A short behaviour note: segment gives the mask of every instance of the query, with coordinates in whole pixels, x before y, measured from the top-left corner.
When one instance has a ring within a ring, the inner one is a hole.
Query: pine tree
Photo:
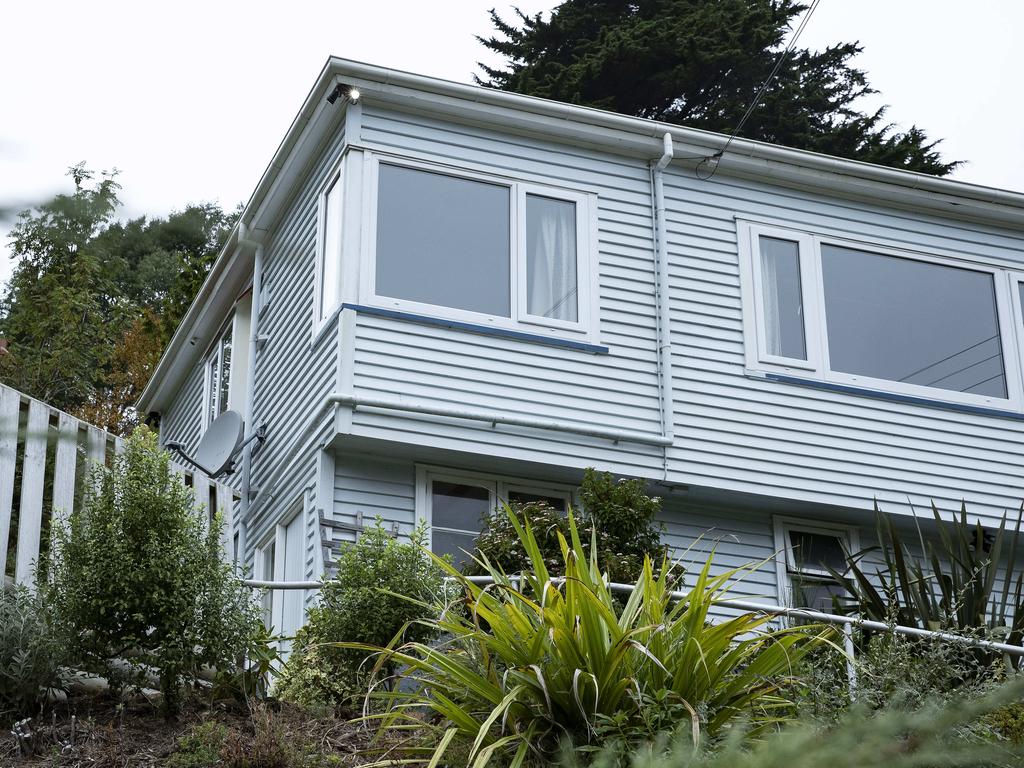
[[[478,38],[485,47],[507,58],[504,67],[481,66],[484,76],[476,79],[482,85],[724,133],[731,134],[783,52],[787,32],[807,6],[790,0],[564,0],[546,20],[541,13],[531,17],[516,9],[517,21],[509,24],[493,10],[489,13],[497,34]],[[932,140],[916,125],[903,133],[885,121],[885,107],[868,114],[857,109],[858,98],[874,93],[864,72],[849,63],[863,48],[852,41],[813,51],[797,47],[792,51],[739,135],[753,139],[942,176],[951,172],[959,163],[944,161]]]

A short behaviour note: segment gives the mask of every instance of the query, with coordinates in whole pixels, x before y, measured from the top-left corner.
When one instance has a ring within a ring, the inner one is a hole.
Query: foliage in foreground
[[[548,14],[529,16],[516,9],[517,19],[505,22],[493,8],[490,15],[496,34],[479,40],[486,48],[506,59],[499,68],[480,64],[485,77],[477,82],[496,88],[660,120],[706,130],[731,133],[775,67],[793,27],[808,5],[797,0],[564,0]],[[902,133],[884,120],[885,106],[869,113],[859,110],[861,96],[873,94],[865,72],[850,65],[861,49],[859,43],[847,41],[816,51],[797,47],[783,63],[741,132],[744,137],[942,176],[951,172],[959,163],[945,161],[922,129],[915,126]]]
[[[562,768],[580,768],[585,764],[594,768],[751,768],[860,768],[883,765],[887,768],[935,768],[939,766],[958,766],[962,768],[1009,768],[1022,765],[1024,748],[1007,742],[983,741],[959,736],[973,723],[1005,708],[1024,696],[1024,679],[1019,678],[981,699],[958,699],[941,707],[930,705],[916,711],[892,710],[874,715],[862,709],[851,710],[830,727],[824,728],[813,722],[787,726],[780,732],[749,744],[741,742],[738,732],[714,749],[695,750],[689,740],[677,738],[672,745],[662,741],[632,751],[615,744],[601,751],[592,763],[567,752],[563,757]]]
[[[864,563],[873,548],[849,555],[847,574],[832,573],[853,597],[856,610],[869,619],[934,630],[949,629],[967,632],[986,630],[991,638],[1019,646],[1024,638],[1024,563],[1018,550],[1024,507],[1014,526],[1010,526],[1005,515],[993,536],[979,524],[971,525],[967,519],[966,504],[955,521],[945,521],[933,503],[932,510],[936,523],[937,537],[918,537],[923,555],[915,555],[892,518],[879,511],[876,504],[878,541],[883,563],[872,572]]]
[[[600,473],[588,467],[579,490],[583,510],[576,516],[585,550],[589,556],[591,540],[595,541],[598,564],[614,583],[632,583],[641,575],[645,556],[656,564],[667,562],[668,547],[661,542],[661,530],[655,520],[661,509],[661,498],[647,496],[643,481],[635,479],[614,479],[610,473]],[[477,553],[509,575],[531,568],[531,560],[516,529],[515,518],[509,516],[504,508],[500,507],[484,521],[476,543]],[[569,520],[565,513],[543,502],[510,505],[518,518],[529,521],[549,574],[561,575],[563,564],[560,537],[570,540]],[[486,575],[486,568],[477,559],[466,567],[467,574]]]
[[[106,676],[115,686],[143,684],[145,666],[157,670],[165,710],[171,714],[179,705],[179,692],[185,677],[197,673],[203,665],[225,670],[236,665],[259,618],[252,599],[225,559],[221,547],[221,520],[215,520],[208,528],[194,510],[193,492],[171,473],[168,455],[157,447],[155,435],[140,427],[126,442],[124,452],[115,456],[111,467],[97,467],[88,485],[84,503],[71,514],[65,526],[56,526],[49,595],[59,621],[72,630],[70,648],[75,660],[87,670]]]
[[[413,531],[408,543],[392,537],[379,518],[373,526],[365,529],[356,542],[345,547],[338,561],[335,577],[324,580],[318,605],[310,609],[307,624],[298,632],[290,659],[276,685],[275,693],[280,697],[305,706],[329,706],[347,708],[358,700],[365,691],[365,681],[372,664],[366,664],[367,651],[338,647],[339,641],[383,647],[408,625],[405,636],[409,641],[425,641],[433,635],[430,626],[414,621],[437,614],[425,612],[423,607],[439,597],[442,587],[442,573],[424,551],[425,529],[420,527]]]
[[[0,723],[11,717],[33,714],[45,702],[48,692],[62,687],[61,668],[66,662],[66,636],[59,630],[45,601],[29,592],[24,586],[0,586]]]
[[[780,685],[807,650],[823,643],[826,635],[813,627],[767,630],[770,617],[747,614],[710,624],[708,611],[723,598],[735,570],[712,577],[710,558],[685,599],[672,603],[666,569],[657,577],[648,558],[629,600],[619,607],[592,553],[589,558],[571,515],[568,540],[560,538],[565,580],[552,578],[529,522],[513,521],[531,563],[519,583],[483,559],[494,585],[475,585],[446,563],[444,567],[465,592],[464,605],[447,610],[437,621],[426,622],[446,639],[438,647],[411,641],[379,656],[376,672],[396,663],[406,668],[397,686],[381,695],[388,709],[379,717],[382,733],[421,723],[423,709],[435,715],[439,747],[425,747],[421,756],[470,765],[509,761],[514,765],[549,761],[565,739],[579,748],[599,742],[601,729],[614,728],[639,742],[683,719],[684,730],[695,738],[720,735],[739,719],[747,723],[752,734],[785,718],[792,712],[792,703],[783,696]]]

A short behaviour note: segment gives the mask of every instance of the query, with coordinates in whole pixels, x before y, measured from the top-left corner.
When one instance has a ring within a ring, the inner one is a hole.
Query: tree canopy
[[[134,403],[236,219],[213,203],[190,205],[167,216],[116,221],[114,217],[120,205],[116,171],[97,175],[80,164],[68,170],[75,189],[21,214],[10,235],[16,266],[0,301],[0,333],[8,339],[10,353],[0,359],[0,381],[117,433],[126,434],[137,422]]]
[[[546,18],[541,14],[529,16],[516,9],[516,22],[505,21],[494,9],[489,13],[496,33],[479,39],[484,46],[506,58],[503,67],[480,66],[485,76],[476,80],[486,86],[724,133],[732,132],[782,55],[788,30],[807,6],[793,0],[565,0]],[[857,42],[845,42],[817,51],[794,47],[740,133],[743,137],[941,176],[950,173],[959,163],[945,161],[923,129],[914,126],[903,132],[885,119],[886,107],[866,114],[856,106],[860,97],[877,92],[869,86],[866,73],[850,64],[862,48]]]

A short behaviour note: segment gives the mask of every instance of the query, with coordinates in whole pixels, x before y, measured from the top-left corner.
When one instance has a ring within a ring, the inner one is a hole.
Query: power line
[[[701,165],[715,161],[711,171],[707,176],[701,178],[705,180],[711,179],[717,171],[720,159],[730,147],[733,141],[742,129],[794,48],[798,40],[821,0],[813,0],[807,12],[802,19],[788,45],[779,58],[769,76],[763,83],[742,117],[730,135],[724,147],[713,154],[705,157],[697,167],[697,174],[700,178],[699,170]]]
[[[966,347],[934,362],[907,374],[896,381],[903,382],[929,369],[954,358],[986,343],[998,338],[998,333]]]
[[[1002,352],[1000,351],[990,356],[972,363],[924,384],[924,386],[933,386],[939,382],[952,377],[958,374],[966,371],[972,368],[997,358],[1002,358]]]

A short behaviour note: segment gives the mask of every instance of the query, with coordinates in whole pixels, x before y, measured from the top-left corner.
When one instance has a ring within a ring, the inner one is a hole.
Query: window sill
[[[323,340],[328,334],[328,331],[336,326],[337,318],[341,311],[342,307],[340,306],[334,309],[314,326],[311,336],[310,344],[311,348],[317,348]]]
[[[484,325],[407,312],[357,304],[343,304],[340,309],[351,309],[360,314],[383,317],[430,326],[449,328],[488,336],[512,339],[555,347],[578,350],[592,354],[608,354],[610,350],[607,346],[504,328]]]
[[[748,377],[822,390],[836,392],[892,402],[923,406],[941,410],[1012,419],[1024,421],[1024,413],[1015,411],[928,398],[818,380],[783,374],[754,372],[748,371]]]

